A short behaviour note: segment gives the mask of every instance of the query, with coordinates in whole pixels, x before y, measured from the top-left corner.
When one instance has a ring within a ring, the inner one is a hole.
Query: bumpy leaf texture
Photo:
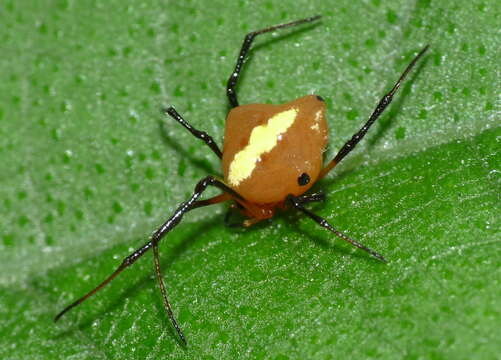
[[[496,0],[348,1],[157,1],[4,1],[0,7],[0,359],[193,359],[419,358],[448,359],[495,358],[499,356],[500,282],[500,80],[499,4]],[[315,185],[329,196],[327,202],[310,207],[344,232],[384,254],[391,261],[386,266],[344,243],[293,211],[244,231],[223,227],[224,204],[194,211],[161,244],[162,263],[171,300],[190,346],[180,347],[165,315],[154,277],[150,253],[95,297],[54,324],[51,319],[64,306],[102,280],[130,250],[142,244],[148,236],[192,190],[197,180],[207,174],[220,174],[219,160],[201,143],[159,110],[171,104],[192,124],[212,134],[221,144],[228,104],[223,92],[245,32],[316,14],[324,15],[320,23],[258,37],[238,88],[241,103],[281,103],[312,92],[327,98],[330,137],[328,158],[361,126],[379,99],[419,49],[430,43],[430,52],[412,74],[390,108],[359,147],[328,178]]]

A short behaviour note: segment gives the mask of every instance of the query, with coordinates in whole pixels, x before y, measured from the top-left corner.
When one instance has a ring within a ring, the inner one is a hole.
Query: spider
[[[308,95],[282,105],[260,104],[239,105],[236,88],[247,55],[255,38],[259,35],[319,20],[322,16],[315,16],[250,32],[245,37],[235,67],[228,80],[226,92],[231,108],[226,120],[223,152],[210,135],[193,127],[172,107],[165,109],[165,113],[182,125],[194,136],[203,141],[222,162],[224,180],[209,175],[198,182],[191,197],[180,205],[174,212],[152,235],[149,241],[126,257],[114,272],[95,288],[63,309],[53,320],[58,320],[68,311],[78,305],[103,288],[125,269],[132,265],[149,250],[153,250],[154,265],[166,312],[182,343],[186,345],[186,339],[174,315],[161,274],[158,245],[161,239],[179,224],[186,213],[194,209],[227,201],[233,201],[232,208],[238,208],[247,219],[241,225],[248,227],[260,221],[273,217],[277,209],[295,208],[338,237],[363,250],[381,261],[386,262],[383,256],[337,230],[323,218],[307,209],[306,204],[324,200],[325,196],[321,193],[307,193],[314,183],[321,179],[351,152],[390,103],[407,75],[430,46],[425,46],[413,59],[389,92],[383,96],[366,123],[344,145],[333,159],[323,166],[323,154],[327,143],[328,135],[325,117],[326,104],[322,97],[315,95]],[[199,200],[209,185],[220,189],[222,193],[209,199]]]

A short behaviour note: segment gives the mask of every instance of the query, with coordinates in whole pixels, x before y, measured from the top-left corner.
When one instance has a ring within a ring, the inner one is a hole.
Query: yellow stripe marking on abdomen
[[[240,151],[235,155],[230,165],[228,179],[229,183],[234,186],[238,186],[242,181],[249,177],[252,173],[263,154],[271,151],[277,144],[281,137],[295,121],[298,111],[295,107],[291,109],[281,112],[271,117],[267,123],[256,127],[252,130],[248,144]]]

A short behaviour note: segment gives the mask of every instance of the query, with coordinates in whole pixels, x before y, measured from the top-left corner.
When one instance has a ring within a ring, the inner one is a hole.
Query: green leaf
[[[501,350],[497,336],[500,320],[499,196],[500,192],[499,7],[496,1],[328,1],[317,4],[307,1],[161,2],[77,1],[4,1],[0,7],[0,281],[0,359],[203,358],[223,359],[400,358],[462,359],[498,357]],[[327,202],[310,207],[340,230],[385,255],[391,262],[385,265],[342,242],[293,211],[244,231],[223,227],[224,205],[193,211],[161,244],[162,265],[172,305],[189,342],[187,349],[179,345],[164,312],[149,253],[88,302],[66,314],[57,325],[51,321],[57,312],[100,282],[190,194],[197,180],[209,173],[220,174],[219,160],[202,143],[160,112],[162,106],[173,105],[191,124],[212,134],[221,143],[228,106],[224,83],[232,70],[243,36],[250,30],[322,13],[322,22],[258,37],[238,88],[240,102],[281,103],[312,92],[327,98],[330,135],[329,158],[357,130],[418,50],[429,43],[431,51],[415,69],[384,116],[355,151],[328,178],[315,185],[329,196]]]

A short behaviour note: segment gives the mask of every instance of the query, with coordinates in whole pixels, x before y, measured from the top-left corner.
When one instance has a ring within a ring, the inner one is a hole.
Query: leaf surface
[[[0,177],[0,359],[211,358],[215,359],[394,358],[498,358],[501,349],[496,338],[500,322],[499,151],[500,128],[499,7],[495,1],[324,1],[320,6],[307,1],[164,2],[154,1],[128,4],[118,1],[5,1],[0,10]],[[266,26],[317,14],[325,16],[320,23],[257,38],[238,88],[241,103],[281,103],[312,92],[327,99],[330,136],[328,158],[357,130],[418,50],[429,43],[431,51],[411,75],[389,109],[356,150],[328,178],[315,185],[329,196],[327,202],[310,206],[340,230],[385,255],[391,261],[387,266],[348,246],[293,211],[244,231],[223,227],[224,205],[193,211],[161,244],[162,263],[170,298],[190,346],[180,347],[164,313],[149,254],[89,301],[53,325],[52,316],[107,276],[130,251],[144,243],[151,232],[190,194],[197,180],[208,174],[220,174],[219,161],[203,144],[159,111],[171,104],[193,125],[212,134],[221,145],[228,106],[224,88],[245,33]]]

